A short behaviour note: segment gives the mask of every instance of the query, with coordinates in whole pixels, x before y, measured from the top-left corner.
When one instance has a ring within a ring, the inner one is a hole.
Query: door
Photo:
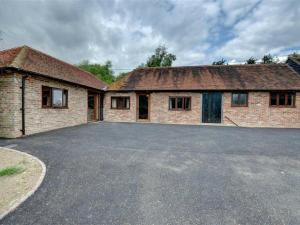
[[[148,120],[149,118],[149,95],[145,94],[139,94],[138,97],[138,119],[143,120]]]
[[[88,121],[94,121],[98,120],[98,95],[96,94],[89,94],[88,97]]]
[[[210,92],[206,93],[203,93],[202,104],[202,122],[205,123],[221,123],[221,118],[222,98],[222,93],[218,92]]]

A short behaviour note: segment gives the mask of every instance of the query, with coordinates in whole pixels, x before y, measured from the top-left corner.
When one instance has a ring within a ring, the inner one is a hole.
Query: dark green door
[[[138,98],[139,101],[138,106],[139,107],[138,110],[139,119],[144,119],[148,120],[149,119],[149,115],[147,114],[149,114],[148,109],[149,102],[148,95],[139,95]]]
[[[221,119],[222,97],[222,93],[220,92],[206,92],[208,93],[203,93],[202,104],[202,122],[205,123],[221,123]]]

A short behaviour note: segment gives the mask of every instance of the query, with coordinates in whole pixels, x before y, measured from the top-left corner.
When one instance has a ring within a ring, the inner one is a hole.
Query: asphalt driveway
[[[0,146],[13,145],[12,147],[32,154],[44,161],[47,167],[47,172],[44,182],[39,190],[18,209],[0,222],[0,224],[36,224],[43,225],[70,224],[137,225],[234,224],[300,224],[300,129],[257,129],[218,127],[143,124],[98,123],[63,129],[15,140],[0,140]]]

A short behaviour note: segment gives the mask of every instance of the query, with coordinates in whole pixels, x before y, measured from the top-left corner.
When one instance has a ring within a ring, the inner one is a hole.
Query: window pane
[[[285,105],[285,93],[280,93],[279,96],[279,105]]]
[[[47,87],[44,87],[43,85],[42,90],[42,106],[46,107],[50,107],[51,105],[51,88]]]
[[[118,97],[117,108],[122,109],[126,108],[126,102],[125,98],[121,97],[119,99]]]
[[[245,93],[241,93],[243,94],[240,94],[239,104],[242,105],[247,105],[247,94]]]
[[[94,109],[94,96],[93,95],[89,95],[88,98],[88,108],[90,109]]]
[[[271,93],[271,105],[277,105],[277,94],[275,93]]]
[[[111,98],[111,104],[112,108],[117,108],[117,99],[115,98]]]
[[[126,108],[129,109],[130,107],[130,102],[129,98],[126,98]]]
[[[169,109],[175,109],[176,107],[176,98],[169,98]]]
[[[183,109],[183,98],[182,97],[178,97],[177,100],[177,108],[179,109]]]
[[[287,105],[292,106],[293,104],[293,94],[292,93],[288,93],[287,96]]]
[[[63,92],[63,107],[67,107],[67,105],[68,99],[67,101],[68,96],[68,92],[69,91],[65,90]]]
[[[185,100],[185,107],[183,107],[187,110],[189,110],[191,107],[191,98],[190,97],[186,97]]]
[[[55,107],[61,107],[62,105],[62,90],[58,89],[53,89],[52,93],[53,97],[52,95],[53,105]]]
[[[233,93],[232,96],[232,105],[238,105],[238,96],[240,96],[236,93]]]

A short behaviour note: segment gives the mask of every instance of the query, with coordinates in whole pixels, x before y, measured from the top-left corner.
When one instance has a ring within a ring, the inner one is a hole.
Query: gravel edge
[[[0,220],[1,220],[9,214],[13,212],[15,210],[24,202],[35,193],[42,183],[44,179],[46,172],[46,167],[44,163],[41,160],[34,156],[24,152],[13,149],[2,147],[0,147],[0,151],[2,149],[10,151],[18,152],[19,153],[30,157],[37,161],[41,166],[42,167],[42,171],[41,175],[38,180],[36,184],[31,191],[30,191],[24,196],[20,199],[4,213],[0,214]]]

